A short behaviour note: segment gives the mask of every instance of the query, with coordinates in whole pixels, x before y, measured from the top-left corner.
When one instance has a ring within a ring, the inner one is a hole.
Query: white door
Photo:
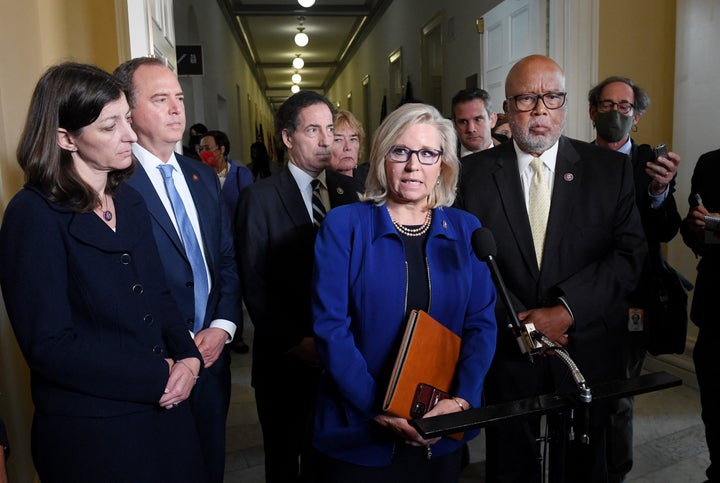
[[[545,4],[545,0],[505,0],[483,16],[484,26],[484,31],[481,37],[482,47],[482,86],[490,95],[491,100],[496,111],[502,112],[502,102],[505,97],[504,84],[507,73],[515,62],[524,57],[531,54],[539,54],[548,55],[547,48],[546,30],[547,20]]]
[[[129,58],[145,56],[153,56],[163,59],[172,70],[176,72],[175,34],[174,29],[173,0],[126,0],[128,28],[130,48]]]

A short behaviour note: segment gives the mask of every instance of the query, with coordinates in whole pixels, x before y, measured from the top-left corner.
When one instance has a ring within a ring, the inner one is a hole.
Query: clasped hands
[[[171,359],[165,359],[169,366],[169,377],[163,394],[158,403],[166,409],[171,409],[175,407],[180,403],[188,398],[196,382],[200,370],[201,364],[200,360],[194,357],[191,357],[175,361]]]
[[[523,323],[533,323],[536,330],[561,347],[567,346],[568,340],[567,330],[572,326],[573,322],[572,317],[564,305],[559,304],[552,307],[541,308],[537,308],[526,311],[518,312],[518,318]]]
[[[409,445],[420,447],[426,447],[440,441],[440,437],[429,439],[424,439],[416,429],[404,418],[383,414],[375,417],[374,420],[399,438],[404,440]],[[422,417],[424,418],[437,416],[462,411],[459,401],[466,407],[470,407],[467,402],[458,398],[450,398],[441,400],[429,411]]]

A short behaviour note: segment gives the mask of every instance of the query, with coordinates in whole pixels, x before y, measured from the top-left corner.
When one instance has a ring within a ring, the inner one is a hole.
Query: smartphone
[[[410,413],[412,418],[417,419],[422,417],[427,412],[433,408],[440,400],[450,398],[449,394],[430,385],[422,383],[418,383],[415,395],[413,399]]]
[[[668,154],[668,150],[666,144],[659,144],[654,147],[653,150],[655,156],[655,160],[654,160],[657,164],[657,158],[662,156],[663,157],[667,158]]]

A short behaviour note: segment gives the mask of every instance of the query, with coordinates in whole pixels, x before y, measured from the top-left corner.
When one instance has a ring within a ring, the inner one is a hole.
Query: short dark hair
[[[133,108],[135,105],[135,87],[133,83],[133,78],[134,74],[139,67],[145,65],[150,65],[168,67],[161,59],[154,57],[136,57],[121,64],[114,70],[113,75],[120,81],[130,107]]]
[[[59,147],[57,141],[58,128],[62,128],[76,135],[85,127],[96,121],[107,104],[120,99],[123,94],[121,83],[110,74],[93,65],[70,62],[66,62],[51,67],[41,76],[33,92],[27,118],[16,152],[18,162],[25,174],[25,181],[43,191],[50,200],[70,207],[77,212],[91,212],[100,200],[94,189],[82,180],[73,163],[71,153]],[[134,172],[134,164],[127,168],[109,172],[105,192],[111,195],[121,182]]]
[[[650,104],[650,98],[647,92],[641,87],[635,84],[630,78],[619,76],[612,76],[603,80],[589,91],[588,96],[589,105],[595,106],[599,103],[602,90],[609,84],[617,82],[623,83],[631,87],[633,91],[634,101],[634,108],[637,113],[642,114],[646,111]]]
[[[489,117],[494,112],[489,93],[483,89],[479,88],[467,88],[458,91],[452,99],[451,104],[451,115],[452,119],[455,119],[455,114],[454,109],[457,104],[462,103],[469,102],[473,100],[478,99],[484,102],[484,105]]]
[[[191,126],[190,125],[189,131],[195,131],[197,134],[202,135],[208,133],[208,128],[202,123],[196,123]]]
[[[227,157],[229,156],[230,148],[230,144],[228,136],[224,132],[217,130],[210,130],[199,136],[201,138],[209,136],[213,138],[218,147],[225,147],[224,156]]]
[[[306,107],[317,104],[325,104],[330,109],[333,119],[336,113],[335,108],[331,102],[324,96],[314,91],[306,90],[301,90],[288,98],[280,107],[276,113],[275,120],[275,135],[279,145],[284,146],[282,139],[282,134],[285,129],[291,134],[294,133],[299,121],[298,115],[300,111]]]

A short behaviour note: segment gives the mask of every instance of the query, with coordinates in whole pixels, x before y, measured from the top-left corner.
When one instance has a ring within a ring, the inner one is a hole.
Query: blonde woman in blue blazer
[[[451,391],[452,399],[442,401],[426,415],[432,416],[480,407],[484,378],[494,353],[496,334],[494,311],[496,295],[487,265],[474,256],[470,236],[481,224],[475,217],[452,207],[460,164],[455,153],[456,137],[452,124],[430,105],[405,104],[390,114],[376,132],[370,155],[370,166],[364,201],[332,209],[321,226],[315,246],[315,266],[313,284],[313,313],[317,350],[325,370],[317,400],[313,444],[318,453],[321,483],[357,481],[390,482],[457,481],[461,473],[461,441],[445,437],[426,441],[405,419],[382,414],[383,398],[408,316],[412,309],[423,309],[462,338],[461,352]],[[476,436],[479,430],[466,432],[464,442]]]

